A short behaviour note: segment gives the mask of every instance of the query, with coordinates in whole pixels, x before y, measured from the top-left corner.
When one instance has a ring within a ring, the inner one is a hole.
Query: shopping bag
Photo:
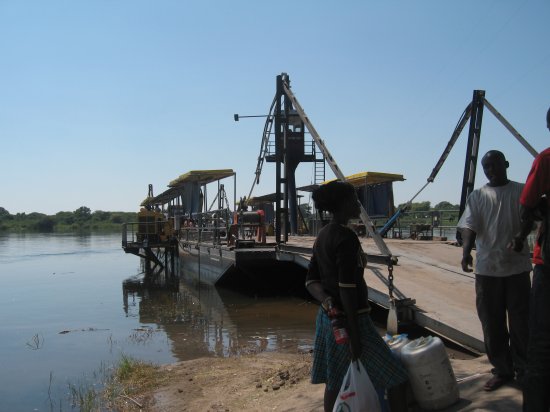
[[[352,361],[344,378],[343,382],[332,412],[380,412],[381,408],[378,395],[361,361]]]

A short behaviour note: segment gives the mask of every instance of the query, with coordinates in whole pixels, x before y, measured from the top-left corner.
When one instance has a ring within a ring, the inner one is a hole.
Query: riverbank
[[[226,358],[201,358],[162,366],[161,370],[168,375],[168,379],[157,389],[151,393],[141,395],[137,400],[148,407],[141,410],[150,412],[193,411],[310,411],[315,412],[323,410],[323,397],[324,385],[313,385],[308,381],[311,365],[311,355],[307,353],[262,352],[257,354]],[[490,366],[486,356],[472,359],[450,359],[460,388],[460,400],[443,411],[496,411],[509,412],[521,410],[522,395],[520,389],[514,383],[493,392],[484,392],[483,385],[490,376]],[[411,404],[411,411],[418,412],[422,410]]]
[[[0,206],[0,234],[17,233],[79,233],[85,231],[108,231],[120,233],[122,223],[135,222],[137,219],[137,213],[133,212],[109,211],[103,211],[97,210],[93,212],[88,208],[83,206],[73,212],[67,211],[60,211],[53,215],[48,215],[36,212],[30,213],[21,213],[11,214],[5,209]]]

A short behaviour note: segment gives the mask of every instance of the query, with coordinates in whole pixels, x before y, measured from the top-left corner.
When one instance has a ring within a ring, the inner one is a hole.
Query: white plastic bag
[[[344,378],[343,382],[332,412],[380,412],[381,408],[378,395],[361,361],[352,361]]]

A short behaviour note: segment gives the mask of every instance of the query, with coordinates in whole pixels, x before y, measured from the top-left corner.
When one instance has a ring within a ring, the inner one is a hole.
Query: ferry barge
[[[304,219],[300,216],[295,171],[300,162],[314,162],[315,180],[310,189],[325,181],[324,167],[327,163],[338,180],[347,180],[315,129],[291,89],[288,74],[277,75],[276,94],[266,119],[254,182],[248,196],[237,203],[234,194],[233,209],[229,208],[224,188],[219,180],[236,175],[231,169],[192,171],[171,182],[168,189],[159,196],[153,196],[151,185],[149,195],[142,204],[138,223],[123,226],[123,247],[125,251],[143,257],[152,273],[180,273],[179,265],[199,266],[195,280],[214,285],[243,287],[258,292],[290,291],[296,287],[304,291],[303,282],[315,233],[321,226],[315,223],[306,226],[311,245],[300,245],[296,240]],[[535,151],[486,99],[484,90],[475,90],[472,101],[465,109],[441,157],[424,185],[403,208],[394,213],[380,231],[375,228],[368,202],[361,202],[361,220],[358,224],[380,253],[368,253],[368,260],[373,265],[365,274],[369,288],[369,299],[399,313],[399,320],[410,320],[475,349],[483,351],[480,328],[475,313],[472,280],[453,265],[430,264],[437,272],[426,278],[424,268],[426,253],[408,255],[408,273],[402,277],[399,288],[393,284],[393,266],[397,261],[397,257],[382,238],[419,193],[434,180],[466,124],[470,123],[459,215],[463,209],[466,198],[473,191],[483,110],[486,106],[527,150],[535,156]],[[256,205],[255,211],[247,208],[253,204],[252,190],[259,180],[264,162],[275,162],[275,191],[270,202],[272,209]],[[208,209],[205,185],[216,182],[218,186],[214,201]],[[447,293],[459,284],[464,285],[464,295]],[[427,281],[421,289],[417,289],[420,279]],[[312,140],[306,142],[306,128]],[[240,116],[236,114],[235,119],[259,116]],[[422,299],[422,305],[416,305],[415,299]],[[420,234],[426,228],[416,228]],[[404,281],[410,276],[411,282]]]
[[[270,294],[284,294],[305,295],[304,283],[311,249],[276,242],[273,236],[276,223],[273,216],[275,195],[268,195],[237,202],[235,197],[231,209],[225,190],[227,180],[232,179],[235,188],[236,175],[232,169],[196,170],[187,172],[169,183],[167,190],[154,197],[150,184],[148,196],[141,204],[137,222],[124,225],[123,236],[123,248],[128,253],[132,253],[144,258],[150,266],[149,273],[171,272],[188,280],[240,290],[259,295]],[[364,193],[365,200],[372,203],[373,195],[367,188],[383,187],[388,205],[393,203],[392,181],[404,180],[402,176],[375,172],[365,172],[348,177],[349,181],[360,189],[359,194]],[[320,227],[319,221],[308,222],[302,217],[300,232],[306,234]],[[215,185],[215,196],[208,207],[208,194]],[[358,223],[357,230],[362,231],[365,227]],[[312,190],[312,186],[299,189]]]

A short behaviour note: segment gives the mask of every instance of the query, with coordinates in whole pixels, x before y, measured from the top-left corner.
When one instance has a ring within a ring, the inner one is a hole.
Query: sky
[[[393,184],[396,205],[410,200],[423,186],[442,153],[474,90],[486,90],[486,98],[538,152],[550,145],[550,135],[544,118],[550,105],[550,2],[546,0],[378,1],[283,0],[276,2],[238,0],[234,1],[102,0],[58,1],[0,0],[0,205],[12,214],[36,212],[52,214],[85,206],[94,211],[137,211],[151,183],[156,195],[167,189],[168,183],[189,170],[231,168],[237,172],[237,197],[247,195],[253,182],[265,119],[250,118],[235,122],[232,115],[266,115],[275,94],[276,75],[288,73],[294,93],[345,175],[366,171],[402,174],[407,180]],[[491,149],[502,150],[510,162],[509,179],[525,182],[533,158],[486,108],[483,117],[479,155]],[[467,127],[437,177],[414,201],[459,203],[466,150]],[[253,196],[275,192],[275,165],[267,162]],[[297,185],[311,184],[314,175],[311,163],[298,166]],[[477,167],[476,187],[487,183],[481,169]],[[227,183],[229,198],[233,198],[232,184]]]

